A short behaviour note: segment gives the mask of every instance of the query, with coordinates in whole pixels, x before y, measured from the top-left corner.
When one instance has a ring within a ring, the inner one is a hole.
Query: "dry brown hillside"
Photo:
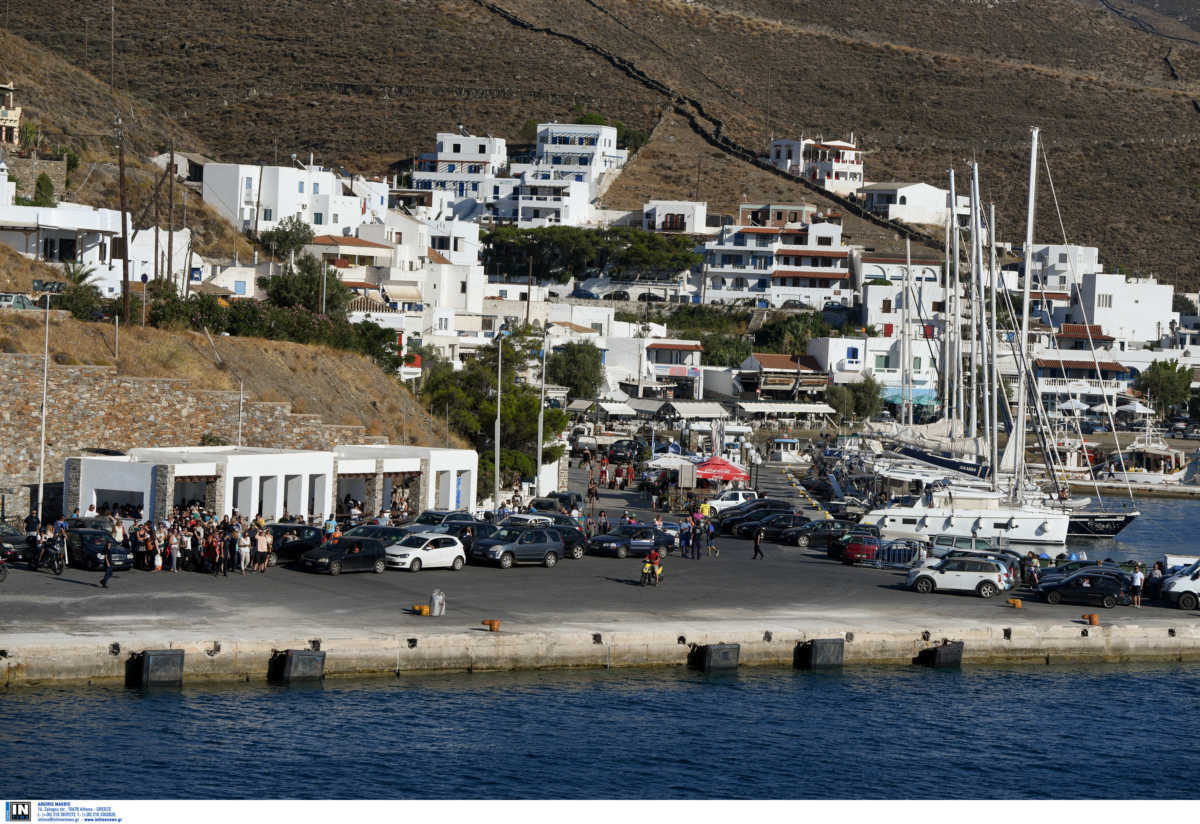
[[[318,415],[324,423],[365,426],[369,434],[387,436],[391,442],[446,446],[445,433],[405,388],[364,357],[339,350],[251,338],[219,337],[211,341],[202,333],[165,331],[152,328],[126,327],[120,331],[119,360],[114,357],[114,330],[110,324],[80,322],[52,312],[50,343],[51,357],[60,364],[117,365],[119,373],[139,377],[162,377],[188,379],[195,388],[237,390],[241,380],[248,399],[290,403],[294,412]],[[41,314],[0,310],[0,353],[41,354],[43,345]],[[452,436],[452,446],[465,446],[461,440]]]
[[[313,150],[322,161],[373,171],[431,145],[434,131],[457,127],[515,138],[526,119],[567,118],[578,105],[643,128],[652,125],[671,93],[695,100],[738,142],[761,151],[768,136],[822,133],[827,136],[857,135],[868,151],[868,178],[945,181],[945,170],[976,158],[982,166],[986,195],[997,202],[1003,236],[1019,237],[1029,126],[1042,126],[1070,241],[1100,245],[1104,262],[1196,285],[1200,241],[1195,211],[1200,180],[1200,48],[1147,33],[1092,0],[997,0],[993,2],[870,0],[396,0],[288,0],[257,4],[218,0],[171,4],[126,0],[118,9],[117,87],[153,101],[225,159],[266,159]],[[107,6],[98,0],[46,0],[12,8],[12,29],[77,65],[85,62],[79,32],[84,17],[107,21]],[[1046,188],[1040,206],[1039,238],[1059,239],[1052,201]],[[102,77],[107,55],[94,50],[85,66]],[[683,152],[670,162],[690,171],[696,159]],[[1163,59],[1170,48],[1177,78]]]

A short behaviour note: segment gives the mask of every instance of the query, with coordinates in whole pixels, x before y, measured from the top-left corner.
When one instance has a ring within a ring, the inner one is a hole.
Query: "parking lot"
[[[461,631],[478,627],[482,619],[500,619],[506,630],[550,630],[567,626],[659,626],[673,622],[770,620],[774,621],[912,624],[950,620],[956,622],[1073,621],[1090,608],[1050,605],[1029,600],[1017,611],[1004,603],[1015,591],[986,601],[975,596],[939,593],[919,595],[904,588],[904,571],[844,566],[826,558],[824,550],[765,545],[765,559],[753,561],[750,541],[721,537],[719,558],[686,560],[673,553],[666,561],[663,587],[638,586],[639,560],[588,556],[576,561],[564,560],[552,568],[522,566],[508,570],[472,565],[458,572],[447,570],[346,574],[334,577],[285,568],[218,579],[206,574],[131,571],[118,573],[106,591],[98,587],[101,574],[68,568],[61,577],[14,568],[0,588],[0,631],[7,637],[45,634],[104,637],[115,632],[171,633],[172,637],[210,638],[233,632],[244,638],[267,638],[306,632],[319,636],[389,634],[420,627],[423,631]],[[1198,616],[1150,604],[1140,611],[1123,607],[1102,611],[1105,622],[1192,621]],[[411,605],[427,602],[433,589],[444,590],[449,610],[443,619],[423,618],[409,613]],[[637,495],[604,491],[600,506],[616,517],[626,508],[646,514]]]

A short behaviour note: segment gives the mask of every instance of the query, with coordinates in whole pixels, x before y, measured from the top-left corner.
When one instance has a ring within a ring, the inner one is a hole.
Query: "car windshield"
[[[522,534],[524,530],[505,527],[497,530],[491,537],[503,541],[514,541]]]
[[[82,536],[82,541],[89,546],[103,546],[105,543],[105,536],[96,534],[86,535]]]
[[[416,519],[415,523],[422,524],[435,525],[440,524],[445,517],[439,513],[427,512],[422,514]]]
[[[400,547],[415,548],[420,548],[424,546],[428,539],[416,536],[410,536],[403,539],[400,543]]]

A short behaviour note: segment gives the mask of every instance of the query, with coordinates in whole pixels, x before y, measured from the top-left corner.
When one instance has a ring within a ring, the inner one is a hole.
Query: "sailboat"
[[[903,498],[867,512],[862,522],[877,524],[884,537],[930,539],[937,535],[985,538],[1008,544],[1062,545],[1066,542],[1071,516],[1060,506],[1047,503],[1041,491],[1026,484],[1024,462],[1014,457],[1024,455],[1028,363],[1024,363],[1029,326],[1030,279],[1026,276],[1020,331],[1016,341],[1019,371],[1018,409],[1008,449],[1013,455],[1011,480],[1002,489],[998,472],[990,472],[990,489],[974,484],[955,484],[950,478],[927,485],[919,498]],[[998,416],[997,392],[1001,391],[996,373],[995,298],[998,277],[995,269],[994,226],[991,277],[992,307],[990,328],[983,310],[982,220],[976,163],[972,175],[970,316],[971,338],[970,404],[964,404],[962,370],[961,284],[958,275],[957,234],[953,171],[951,175],[950,228],[954,233],[955,258],[948,297],[954,319],[947,335],[943,367],[944,407],[952,410],[949,435],[974,438],[982,418],[991,466],[997,468]],[[1025,251],[1027,273],[1032,270],[1032,240],[1036,186],[1038,129],[1033,129]],[[978,383],[980,353],[984,361],[983,384]],[[978,402],[981,395],[991,399],[990,404]],[[969,425],[963,413],[969,409]]]

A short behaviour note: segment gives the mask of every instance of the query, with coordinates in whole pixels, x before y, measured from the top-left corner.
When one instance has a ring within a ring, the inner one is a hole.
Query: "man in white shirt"
[[[1136,608],[1141,608],[1141,603],[1142,591],[1145,580],[1141,565],[1142,564],[1138,564],[1133,571],[1131,584],[1133,605]]]

